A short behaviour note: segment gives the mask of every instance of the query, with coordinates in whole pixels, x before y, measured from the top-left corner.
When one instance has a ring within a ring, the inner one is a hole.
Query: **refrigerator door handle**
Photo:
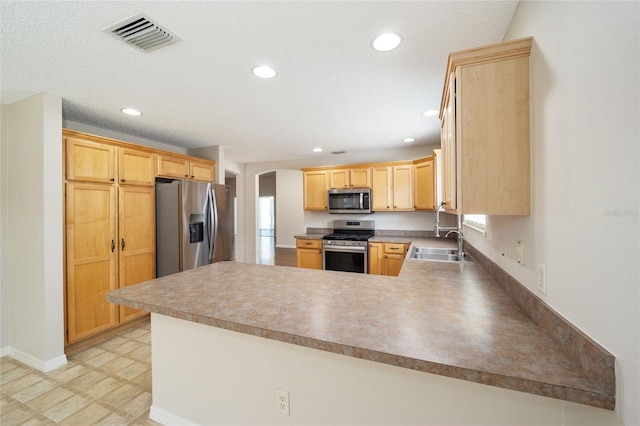
[[[212,226],[212,236],[210,250],[210,255],[211,263],[213,263],[216,255],[216,244],[218,233],[218,209],[216,195],[213,186],[210,192],[212,210],[211,208]]]

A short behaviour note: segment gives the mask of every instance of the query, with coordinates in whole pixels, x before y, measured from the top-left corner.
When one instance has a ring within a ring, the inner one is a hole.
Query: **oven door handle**
[[[325,251],[344,252],[348,252],[357,253],[364,252],[368,249],[367,248],[366,246],[323,246],[323,250]]]

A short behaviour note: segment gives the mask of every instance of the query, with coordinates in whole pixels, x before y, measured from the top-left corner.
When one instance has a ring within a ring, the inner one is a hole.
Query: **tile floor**
[[[151,342],[150,323],[135,328],[95,346],[70,356],[66,365],[47,373],[43,373],[6,356],[0,359],[0,422],[1,426],[27,425],[159,425],[148,418],[151,401]]]

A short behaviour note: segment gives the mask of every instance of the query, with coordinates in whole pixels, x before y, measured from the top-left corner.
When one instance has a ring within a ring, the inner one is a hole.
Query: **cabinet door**
[[[413,164],[409,164],[405,165],[393,166],[393,210],[414,210],[413,193],[413,174],[414,168]]]
[[[354,188],[366,188],[371,187],[370,168],[358,168],[356,169],[350,169],[350,186]]]
[[[304,210],[326,210],[327,208],[328,195],[327,190],[327,175],[326,171],[313,171],[309,172],[304,172],[303,178],[304,194]]]
[[[320,270],[323,268],[322,255],[322,249],[313,249],[299,248],[296,250],[297,262],[297,267],[301,268],[316,269]]]
[[[154,198],[155,192],[153,187],[121,186],[119,190],[119,239],[118,243],[119,253],[119,289],[155,278],[155,202]],[[120,305],[120,323],[145,315],[146,312]]]
[[[383,251],[382,247],[382,243],[369,243],[369,274],[373,274],[380,275],[383,273],[382,262],[383,256],[382,258]]]
[[[441,131],[443,163],[443,193],[442,195],[445,209],[452,213],[457,213],[457,162],[456,135],[456,107],[455,74],[452,73],[449,78],[449,86],[443,117]]]
[[[69,137],[65,137],[66,165],[66,176],[67,180],[103,183],[111,183],[115,181],[115,154],[116,148],[111,145]]]
[[[119,180],[120,184],[133,185],[140,185],[153,186],[155,183],[155,173],[154,154],[149,152],[125,148],[118,148],[118,160]]]
[[[529,66],[528,58],[511,59],[459,68],[456,75],[457,88],[456,99],[456,129],[458,156],[458,209],[463,213],[497,215],[517,215],[530,213],[530,189]]]
[[[338,170],[329,170],[329,175],[330,189],[344,189],[349,187],[349,169],[340,169]]]
[[[204,162],[190,161],[190,178],[196,180],[208,182],[214,182],[214,165]]]
[[[391,167],[373,167],[371,172],[372,174],[372,210],[376,211],[385,210],[391,210],[392,206],[391,183],[392,183],[391,176]]]
[[[404,261],[404,255],[396,254],[390,254],[384,253],[383,270],[383,274],[390,276],[398,276]]]
[[[184,158],[158,154],[157,157],[157,176],[182,179],[189,178],[189,161]]]
[[[418,163],[415,166],[415,179],[414,183],[415,201],[415,208],[423,210],[435,210],[435,168],[433,158],[424,162]]]
[[[116,306],[107,302],[107,293],[116,289],[116,268],[117,264],[116,239],[116,210],[115,187],[111,185],[76,183],[66,183],[66,282],[68,342],[71,343],[98,333],[116,325]]]

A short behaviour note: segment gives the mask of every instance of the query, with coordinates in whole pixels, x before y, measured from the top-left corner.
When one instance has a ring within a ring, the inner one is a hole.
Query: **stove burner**
[[[374,235],[373,232],[359,233],[340,233],[334,232],[334,233],[323,236],[323,240],[344,240],[363,241],[367,241],[370,237]]]

